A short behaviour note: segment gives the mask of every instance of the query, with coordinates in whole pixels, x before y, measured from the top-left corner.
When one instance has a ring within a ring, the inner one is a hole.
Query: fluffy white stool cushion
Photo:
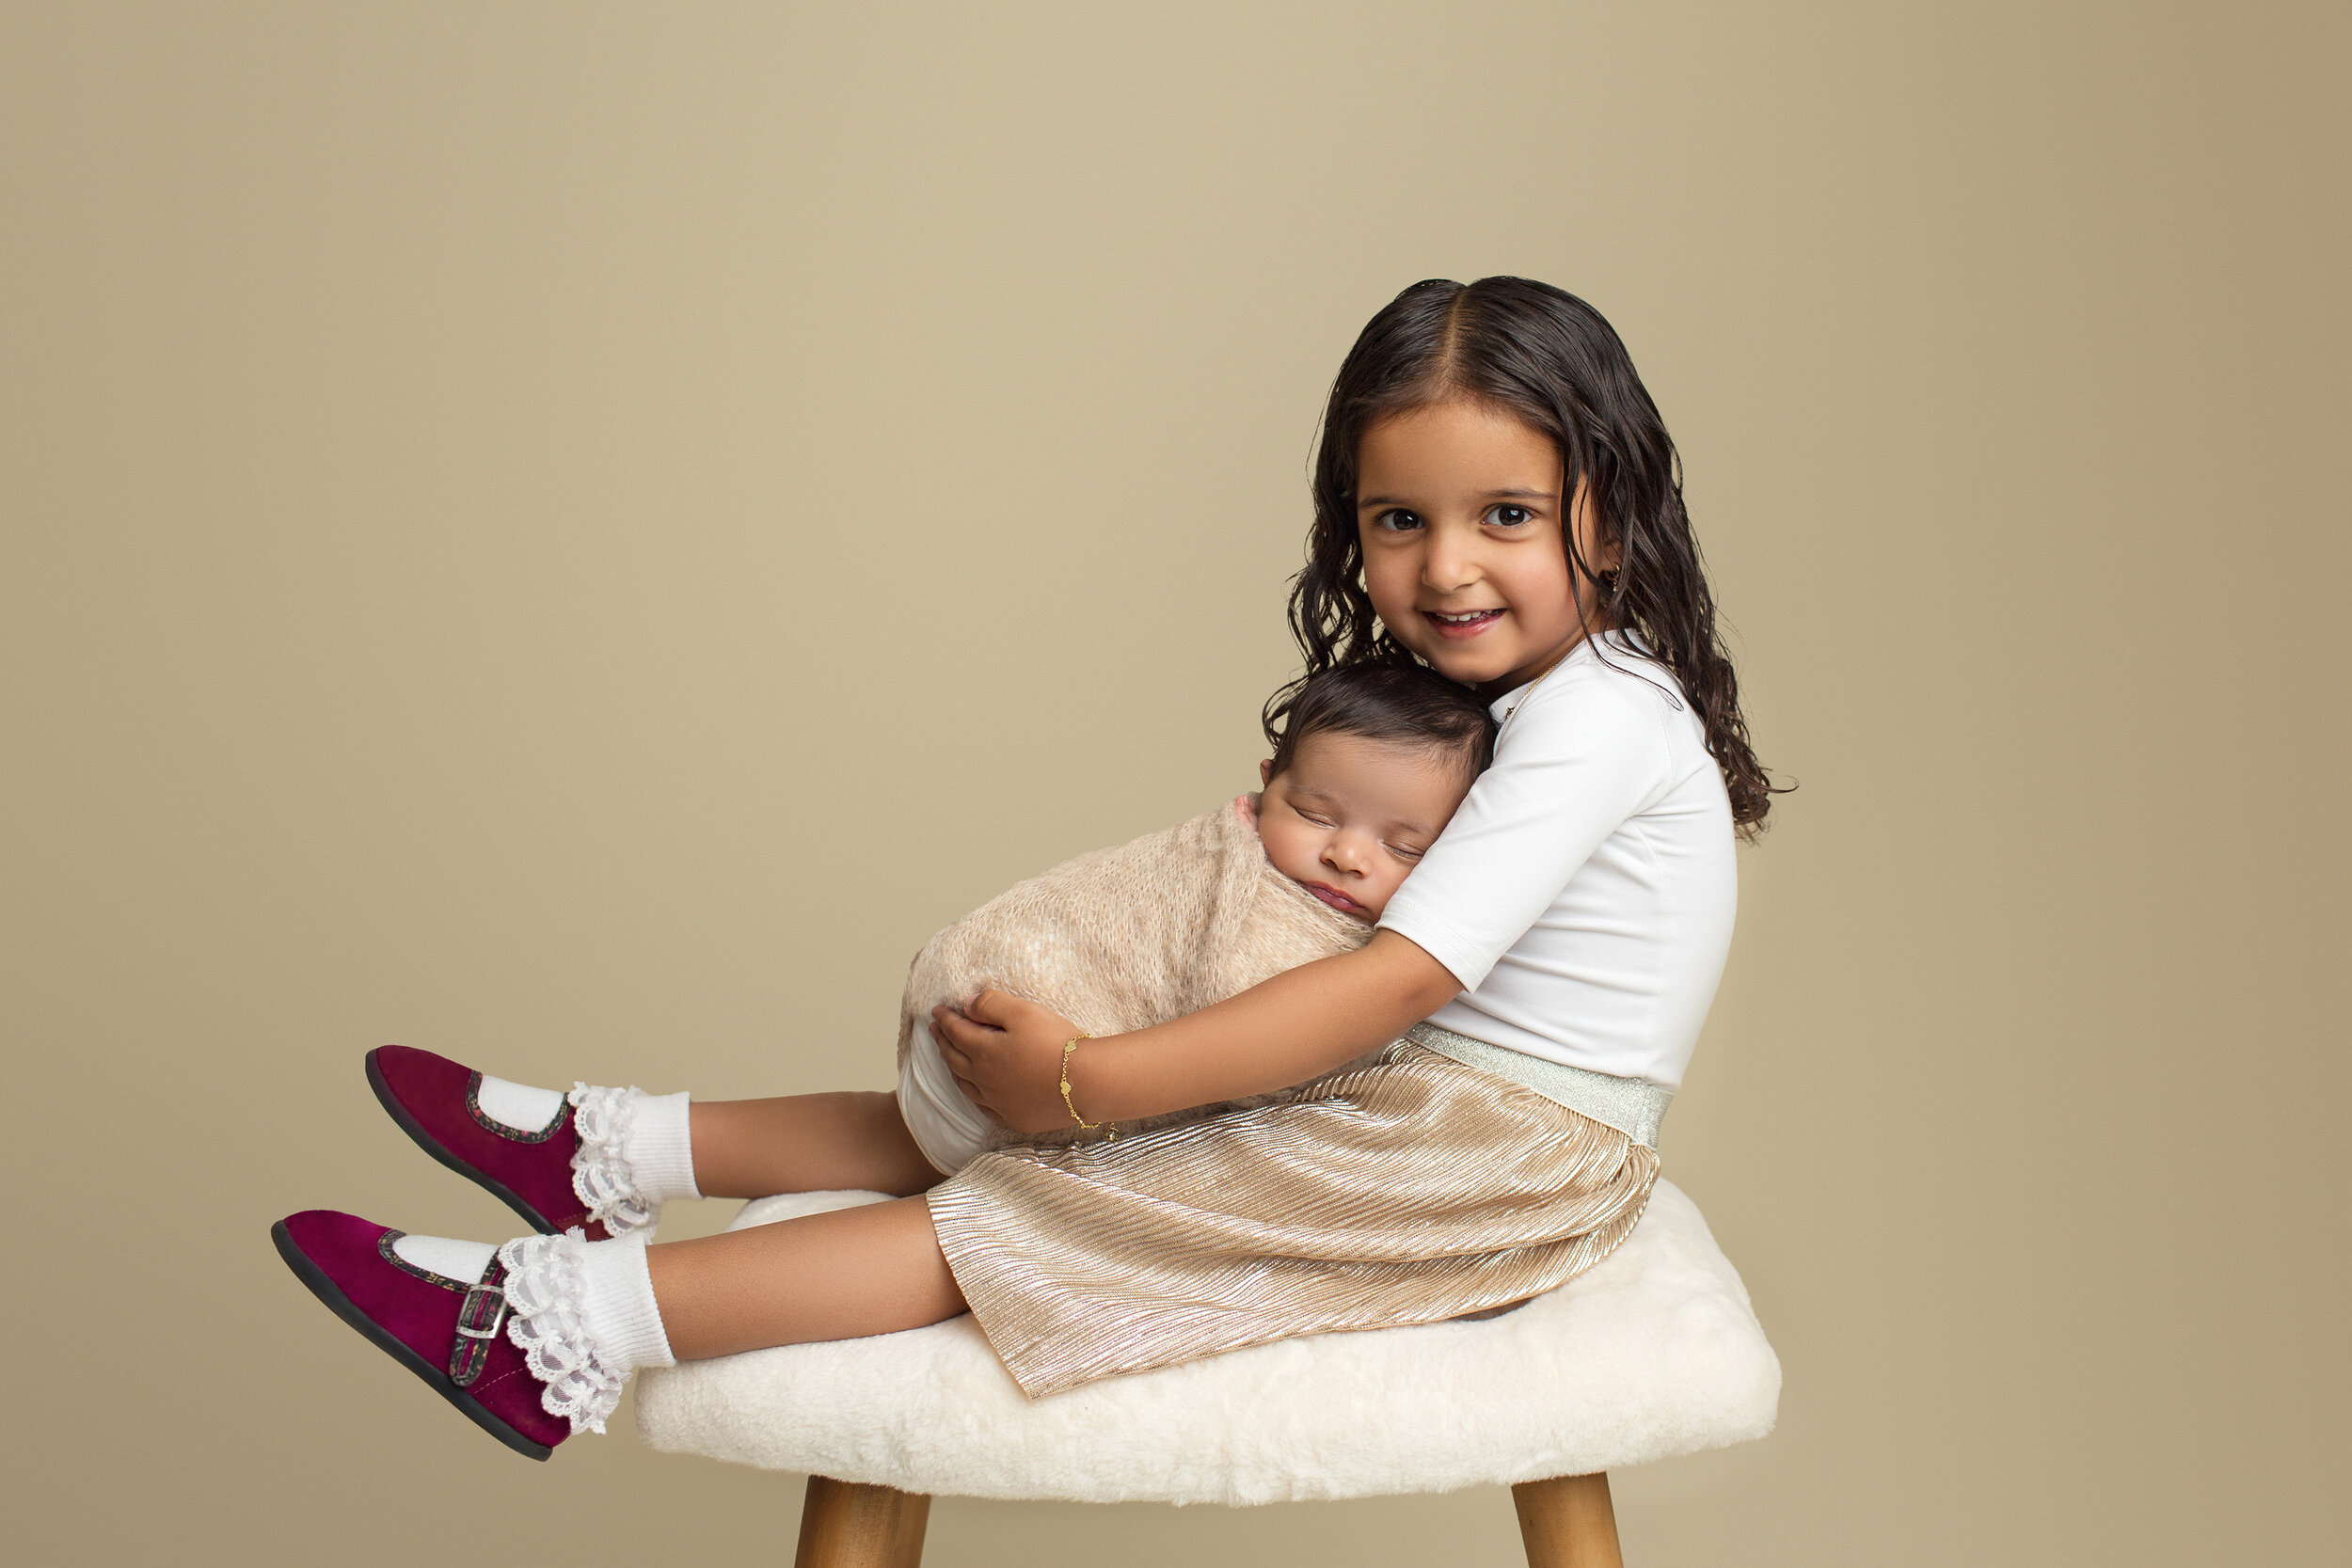
[[[1774,1424],[1781,1372],[1740,1280],[1689,1197],[1661,1180],[1635,1233],[1599,1267],[1501,1318],[1295,1338],[1075,1388],[1034,1402],[1024,1398],[968,1316],[889,1336],[771,1349],[640,1373],[635,1400],[639,1433],[653,1448],[931,1495],[1025,1499],[1247,1504],[1437,1491],[1598,1471],[1764,1436]],[[878,1194],[793,1194],[748,1203],[731,1229],[879,1199]]]

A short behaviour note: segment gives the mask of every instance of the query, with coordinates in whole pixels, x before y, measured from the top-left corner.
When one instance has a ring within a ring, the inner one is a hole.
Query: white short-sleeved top
[[[1459,1034],[1578,1068],[1678,1087],[1724,970],[1736,913],[1736,857],[1728,797],[1699,721],[1671,674],[1624,634],[1609,633],[1604,650],[1583,642],[1544,679],[1502,695],[1490,709],[1502,723],[1492,765],[1475,783],[1454,816],[1387,906],[1378,924],[1411,939],[1444,965],[1466,988],[1430,1020]]]

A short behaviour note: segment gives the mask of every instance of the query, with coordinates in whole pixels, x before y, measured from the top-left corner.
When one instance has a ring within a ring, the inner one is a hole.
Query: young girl
[[[920,1154],[887,1092],[707,1104],[582,1085],[568,1097],[464,1072],[377,1087],[394,1114],[460,1129],[441,1157],[555,1231],[502,1245],[411,1237],[331,1211],[293,1215],[276,1228],[280,1254],[328,1305],[509,1445],[540,1457],[582,1425],[599,1431],[632,1369],[774,1345],[906,1330],[968,1309],[1027,1395],[1295,1335],[1424,1323],[1502,1308],[1556,1287],[1609,1255],[1637,1222],[1657,1172],[1656,1132],[1716,989],[1733,925],[1735,835],[1755,831],[1770,807],[1681,499],[1675,448],[1614,332],[1588,305],[1548,285],[1503,277],[1411,287],[1368,324],[1336,378],[1317,461],[1310,546],[1290,615],[1311,673],[1366,658],[1414,657],[1488,699],[1501,726],[1492,762],[1358,950],[1300,966],[1184,1019],[1093,1040],[1043,1007],[990,991],[932,1020],[943,1055],[972,1101],[1015,1132],[1134,1118],[1298,1086],[1273,1103],[1120,1141],[1018,1146],[986,1154],[946,1181]],[[647,1246],[645,1229],[666,1198],[852,1188],[900,1198],[700,1240]],[[1336,1070],[1391,1041],[1375,1065]]]

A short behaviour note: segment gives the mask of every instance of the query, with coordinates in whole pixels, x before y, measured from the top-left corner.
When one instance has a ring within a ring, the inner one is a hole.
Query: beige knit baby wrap
[[[900,1109],[923,1153],[939,1168],[952,1174],[987,1148],[1101,1136],[1072,1128],[1025,1137],[995,1125],[958,1089],[929,1032],[932,1006],[965,1003],[985,988],[1047,1005],[1089,1035],[1107,1036],[1167,1022],[1225,999],[1291,967],[1361,946],[1372,929],[1325,904],[1270,865],[1257,834],[1254,796],[1246,795],[1197,817],[1120,847],[1086,853],[1013,887],[936,935],[914,958],[904,995],[898,1046]],[[1116,1124],[1124,1132],[1269,1101],[1272,1095]]]

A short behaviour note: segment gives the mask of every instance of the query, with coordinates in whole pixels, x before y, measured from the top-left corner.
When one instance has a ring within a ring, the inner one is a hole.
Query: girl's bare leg
[[[921,1153],[904,1124],[893,1094],[886,1092],[840,1092],[737,1101],[691,1102],[689,1109],[695,1183],[704,1196],[747,1198],[806,1191],[866,1190],[906,1196],[925,1191],[945,1179]]]
[[[773,1345],[865,1337],[926,1325],[963,1312],[966,1305],[941,1253],[925,1198],[909,1196],[701,1239],[652,1245],[647,1252],[653,1288],[671,1351],[680,1360],[707,1358]]]

